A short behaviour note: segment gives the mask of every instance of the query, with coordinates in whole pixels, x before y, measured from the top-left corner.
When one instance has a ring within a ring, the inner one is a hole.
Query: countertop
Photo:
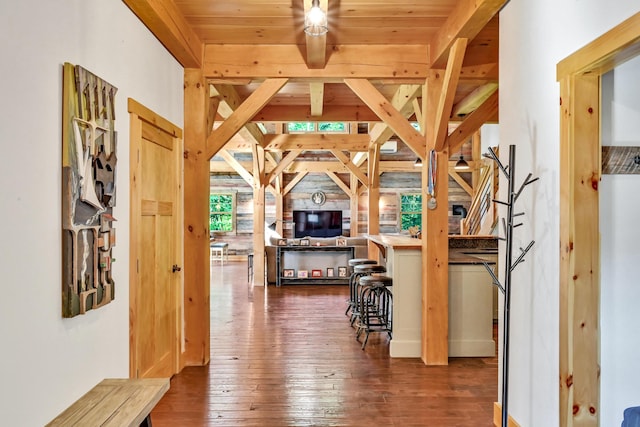
[[[422,249],[422,240],[420,239],[413,238],[408,235],[366,235],[366,237],[372,242],[380,246],[380,245],[386,248],[401,249]]]
[[[489,261],[482,258],[498,254],[496,236],[465,236],[453,235],[449,237],[449,264],[481,264],[485,261],[489,264],[494,264],[494,261]],[[413,250],[422,248],[422,240],[410,237],[409,235],[365,235],[369,240],[382,248],[392,248],[395,250]]]

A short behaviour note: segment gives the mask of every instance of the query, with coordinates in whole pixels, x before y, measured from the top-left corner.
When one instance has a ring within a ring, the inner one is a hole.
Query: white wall
[[[0,264],[2,293],[0,299],[0,423],[4,425],[42,426],[104,377],[128,377],[128,338],[129,142],[128,97],[134,98],[181,127],[183,122],[183,70],[121,1],[87,0],[22,0],[17,2],[0,1],[0,53],[3,59],[0,74],[0,146],[2,150],[0,157]],[[114,252],[115,301],[102,308],[71,319],[61,318],[61,97],[62,65],[65,61],[80,65],[117,87],[116,124],[118,139],[117,203],[115,209],[117,240]]]
[[[637,366],[640,352],[640,311],[637,306],[640,299],[637,264],[640,260],[640,228],[637,223],[640,200],[638,193],[640,186],[640,175],[604,175],[600,187],[600,216],[602,273],[601,296],[601,425],[620,425],[624,408],[640,405],[640,371]],[[614,70],[603,77],[602,124],[602,145],[629,146],[640,146],[640,56]]]
[[[559,353],[558,336],[559,312],[559,85],[556,81],[556,63],[640,10],[637,0],[538,0],[510,2],[501,13],[500,38],[500,150],[503,160],[508,154],[508,144],[517,145],[516,177],[519,183],[530,171],[541,180],[525,189],[517,204],[518,211],[525,211],[524,226],[517,229],[515,248],[526,245],[531,239],[536,242],[526,261],[515,269],[513,277],[509,397],[509,413],[524,427],[551,426],[558,425],[559,413],[558,367]],[[621,413],[615,422],[600,425],[619,425]],[[603,388],[603,397],[615,391]]]

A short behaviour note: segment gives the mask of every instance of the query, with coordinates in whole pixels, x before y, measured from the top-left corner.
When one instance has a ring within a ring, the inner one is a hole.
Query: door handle
[[[172,271],[173,273],[181,271],[181,267],[176,264],[175,263],[172,267]]]

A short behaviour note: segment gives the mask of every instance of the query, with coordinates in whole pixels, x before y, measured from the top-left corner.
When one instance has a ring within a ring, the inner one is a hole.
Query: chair
[[[371,332],[386,332],[390,340],[392,337],[392,327],[393,297],[389,288],[392,284],[392,278],[380,275],[362,276],[359,281],[360,291],[359,300],[360,306],[356,326],[357,330],[356,337],[358,341],[363,331],[365,333],[365,337],[362,343],[362,350],[364,350]]]
[[[359,293],[358,289],[359,285],[359,280],[361,277],[379,273],[386,273],[386,267],[378,264],[361,264],[353,267],[353,273],[350,282],[350,297],[351,315],[350,322],[352,326],[358,316],[359,308]],[[347,310],[348,313],[349,306]]]
[[[363,258],[355,258],[349,260],[348,263],[351,271],[350,278],[350,295],[347,301],[347,307],[345,311],[345,315],[348,315],[349,311],[352,310],[355,304],[355,298],[353,292],[354,286],[354,280],[357,280],[354,270],[355,266],[360,265],[369,265],[378,264],[375,260]]]

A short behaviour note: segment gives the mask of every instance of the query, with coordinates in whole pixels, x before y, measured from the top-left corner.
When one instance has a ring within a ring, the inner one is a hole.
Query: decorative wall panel
[[[115,181],[117,160],[116,149],[115,115],[114,111],[116,88],[80,66],[65,63],[63,69],[63,121],[62,226],[63,230],[62,243],[63,248],[62,271],[62,317],[72,317],[102,306],[112,301],[115,295],[112,274],[112,249],[116,242],[113,213],[116,197]]]

